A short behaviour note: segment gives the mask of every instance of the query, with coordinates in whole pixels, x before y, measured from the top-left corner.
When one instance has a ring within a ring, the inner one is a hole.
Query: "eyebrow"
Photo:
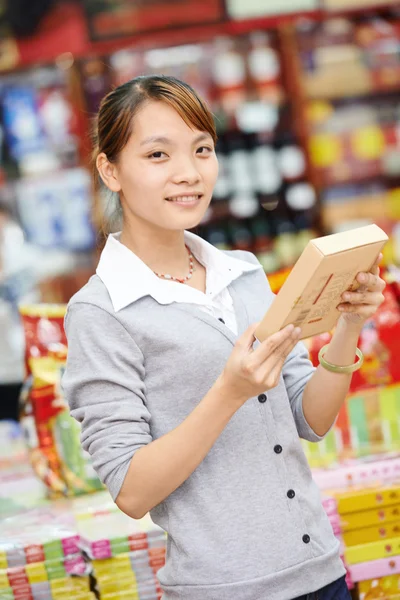
[[[140,147],[141,146],[147,145],[151,143],[158,143],[168,145],[172,145],[175,143],[170,139],[163,136],[153,136],[148,138],[147,138],[140,143]],[[193,145],[211,138],[211,134],[205,132],[198,135],[193,141]]]

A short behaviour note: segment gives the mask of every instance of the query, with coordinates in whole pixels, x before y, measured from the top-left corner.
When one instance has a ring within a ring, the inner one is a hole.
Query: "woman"
[[[189,86],[169,76],[140,77],[112,91],[101,103],[97,124],[96,167],[105,186],[119,195],[123,216],[122,232],[109,237],[93,279],[70,301],[66,324],[70,352],[63,384],[74,417],[82,424],[82,443],[119,508],[136,519],[151,511],[152,519],[168,532],[167,563],[158,574],[166,600],[287,600],[298,597],[337,600],[348,598],[338,546],[321,503],[298,437],[318,442],[330,429],[348,390],[357,342],[362,323],[373,314],[382,300],[383,284],[376,264],[371,273],[359,275],[364,292],[347,294],[339,310],[344,311],[325,357],[331,363],[348,367],[345,374],[335,374],[321,367],[314,370],[299,339],[300,331],[290,326],[260,344],[255,343],[254,329],[273,297],[257,258],[247,252],[222,252],[187,231],[199,224],[209,205],[218,170],[215,148],[216,137],[212,114]]]

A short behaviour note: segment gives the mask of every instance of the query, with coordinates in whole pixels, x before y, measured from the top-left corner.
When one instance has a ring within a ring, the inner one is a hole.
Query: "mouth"
[[[183,205],[188,206],[196,204],[202,199],[203,195],[204,194],[194,194],[190,195],[186,195],[174,196],[165,198],[166,201],[179,205]]]

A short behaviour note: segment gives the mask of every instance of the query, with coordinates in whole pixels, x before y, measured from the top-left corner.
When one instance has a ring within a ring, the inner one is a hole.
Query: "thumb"
[[[254,323],[248,327],[246,331],[240,336],[237,343],[243,348],[248,350],[252,349],[254,342],[256,341],[255,332],[259,324],[259,322],[255,323]]]

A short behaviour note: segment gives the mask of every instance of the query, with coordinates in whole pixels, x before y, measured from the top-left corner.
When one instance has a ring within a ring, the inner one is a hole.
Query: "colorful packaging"
[[[394,600],[400,598],[400,575],[396,574],[381,578],[360,582],[358,587],[360,600],[367,600],[380,599]]]
[[[63,396],[60,383],[65,366],[67,354],[67,344],[63,323],[66,307],[62,305],[34,305],[21,307],[20,311],[25,332],[26,348],[26,380],[21,399],[21,420],[29,450],[31,463],[37,475],[46,485],[51,497],[75,495],[96,491],[103,488],[91,465],[89,457],[82,449],[80,443],[80,427],[70,416],[68,406]]]

